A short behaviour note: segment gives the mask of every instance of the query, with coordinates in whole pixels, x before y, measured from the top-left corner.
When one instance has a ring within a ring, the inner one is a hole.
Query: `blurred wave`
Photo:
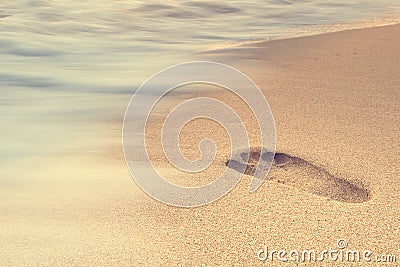
[[[58,0],[24,0],[16,1],[6,0],[0,2],[0,52],[2,56],[2,64],[8,72],[36,74],[54,76],[69,76],[79,80],[85,75],[89,76],[98,75],[103,84],[111,86],[116,83],[130,84],[139,82],[150,73],[156,71],[172,62],[178,63],[182,57],[176,57],[190,52],[203,50],[217,44],[226,43],[238,43],[251,40],[274,39],[316,33],[320,32],[322,26],[368,19],[393,13],[400,14],[400,3],[396,0],[371,1],[367,0],[339,1],[311,0],[296,1],[284,0],[251,1],[234,0],[225,2],[165,0],[152,2],[123,0],[116,1],[96,0],[81,1],[75,0],[66,1]]]
[[[62,64],[76,68],[76,64],[85,63],[92,68],[99,64],[109,63],[113,56],[116,62],[127,64],[126,68],[143,69],[154,65],[154,55],[165,54],[181,54],[201,50],[216,44],[226,42],[241,42],[256,39],[272,39],[289,37],[301,34],[312,34],[316,26],[352,22],[386,15],[400,13],[400,2],[393,0],[374,1],[364,0],[342,1],[307,0],[299,1],[283,0],[251,1],[234,0],[227,2],[166,0],[149,2],[124,0],[114,1],[99,0],[95,1],[27,0],[13,1],[8,0],[0,2],[0,53],[8,56],[5,60],[5,64],[13,64],[22,58],[30,58],[47,57],[56,58],[56,62],[38,61],[33,62],[27,61],[28,65],[38,65],[50,64],[58,67]],[[103,63],[98,62],[102,59]]]
[[[365,0],[342,1],[322,0],[280,0],[252,1],[234,0],[222,2],[165,0],[153,2],[124,0],[115,1],[97,0],[80,1],[76,0],[2,0],[0,4],[0,113],[7,115],[2,118],[0,164],[3,168],[11,159],[43,154],[45,149],[60,149],[61,144],[69,144],[63,138],[74,134],[79,136],[93,130],[93,122],[121,119],[130,95],[140,83],[154,73],[170,65],[190,59],[190,53],[227,44],[238,44],[249,41],[282,38],[343,29],[359,21],[371,19],[369,26],[378,23],[390,24],[398,21],[399,16],[388,17],[384,20],[371,20],[375,17],[384,17],[390,14],[400,14],[400,3],[396,0],[371,1]],[[82,121],[88,122],[86,126],[70,124]]]

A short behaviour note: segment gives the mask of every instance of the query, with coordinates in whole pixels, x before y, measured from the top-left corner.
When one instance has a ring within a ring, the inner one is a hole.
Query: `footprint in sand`
[[[367,201],[370,197],[367,190],[344,179],[331,175],[326,171],[300,158],[288,155],[284,153],[276,153],[273,158],[273,166],[270,173],[267,178],[263,177],[256,177],[261,179],[265,179],[278,182],[286,185],[295,187],[314,194],[338,201],[350,203],[358,203]],[[238,171],[245,170],[244,173],[248,175],[254,176],[258,162],[261,168],[268,165],[267,162],[272,162],[272,153],[266,151],[259,148],[251,148],[249,152],[244,150],[233,153],[232,158],[225,162],[227,166]]]

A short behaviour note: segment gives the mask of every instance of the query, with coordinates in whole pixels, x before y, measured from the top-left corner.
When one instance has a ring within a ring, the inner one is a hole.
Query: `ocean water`
[[[0,113],[2,118],[0,133],[0,180],[12,180],[14,175],[12,171],[19,163],[50,154],[67,154],[80,148],[78,141],[73,147],[73,141],[92,136],[107,122],[120,122],[132,93],[150,75],[172,64],[176,64],[192,58],[193,53],[256,41],[307,35],[344,29],[399,23],[400,2],[396,0],[370,1],[366,0],[341,1],[307,0],[295,1],[285,0],[249,1],[235,0],[222,2],[208,1],[187,1],[169,0],[159,1],[103,0],[71,1],[59,0],[2,0],[0,4]]]
[[[400,16],[387,16],[400,14],[400,2],[395,0],[372,1],[368,0],[338,1],[313,0],[291,1],[287,0],[249,1],[236,0],[223,2],[205,1],[186,1],[170,0],[158,1],[104,0],[72,1],[56,0],[30,0],[10,1],[6,0],[0,2],[0,47],[1,59],[0,83],[10,86],[20,86],[37,90],[43,88],[59,90],[64,89],[69,91],[79,85],[78,91],[103,92],[128,92],[144,78],[138,75],[148,75],[149,71],[156,71],[172,62],[177,63],[181,62],[181,56],[193,52],[226,45],[234,45],[246,41],[282,38],[336,30],[357,26],[356,22],[363,22],[360,26],[395,23],[400,21]]]

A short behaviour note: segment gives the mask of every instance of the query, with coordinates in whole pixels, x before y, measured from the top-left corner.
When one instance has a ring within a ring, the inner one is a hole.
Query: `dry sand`
[[[341,238],[347,240],[349,249],[370,250],[375,254],[395,254],[400,262],[400,155],[400,62],[400,25],[348,31],[294,39],[275,41],[238,48],[211,52],[198,56],[229,64],[243,71],[259,85],[270,104],[277,126],[277,149],[281,154],[269,177],[254,194],[246,191],[251,177],[246,175],[230,193],[218,201],[203,207],[188,209],[171,207],[158,202],[143,193],[131,179],[124,163],[120,143],[120,123],[111,124],[94,139],[82,140],[81,153],[49,158],[39,158],[20,166],[20,175],[29,175],[32,183],[24,187],[10,186],[2,190],[0,209],[0,266],[42,265],[151,266],[198,265],[247,266],[296,266],[296,263],[260,262],[255,254],[265,245],[274,250],[337,249],[336,241]],[[224,170],[230,149],[226,133],[216,125],[204,120],[196,120],[183,130],[181,144],[184,154],[193,159],[198,156],[197,143],[202,137],[213,135],[219,149],[215,162],[206,172],[194,176],[188,181],[187,176],[172,168],[160,154],[160,143],[157,137],[164,117],[155,112],[150,120],[148,137],[150,153],[156,167],[176,183],[195,185],[207,183]],[[255,123],[250,112],[230,94],[222,90],[195,91],[195,94],[216,97],[238,109],[247,120],[253,146],[258,146],[257,131],[251,126]],[[160,105],[160,111],[193,96],[193,92],[182,90],[166,97]],[[299,265],[332,266],[362,266],[364,262],[347,264],[327,261],[316,263],[298,263]],[[344,201],[354,190],[367,190],[367,197],[352,201]],[[334,184],[339,184],[347,193],[341,196]]]

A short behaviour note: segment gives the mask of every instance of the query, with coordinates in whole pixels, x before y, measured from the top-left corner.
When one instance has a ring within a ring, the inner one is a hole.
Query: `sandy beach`
[[[121,96],[116,104],[121,120],[102,124],[94,134],[82,137],[71,153],[52,157],[39,157],[18,166],[18,176],[30,176],[29,183],[22,186],[13,183],[0,189],[0,266],[59,266],[63,265],[110,266],[398,266],[400,259],[400,109],[400,25],[394,25],[252,44],[240,47],[194,54],[194,60],[212,60],[230,65],[244,72],[259,86],[269,103],[275,120],[277,133],[277,152],[281,153],[284,167],[273,166],[268,178],[256,192],[250,194],[247,189],[251,176],[245,175],[234,189],[222,199],[205,206],[191,209],[171,207],[154,200],[142,191],[131,178],[124,161],[121,142],[122,119],[129,98]],[[193,159],[199,156],[197,148],[199,140],[210,135],[217,144],[218,151],[215,161],[209,169],[188,179],[186,174],[171,167],[162,153],[159,136],[166,110],[186,99],[202,95],[216,98],[237,109],[250,131],[251,145],[257,147],[259,141],[251,112],[231,94],[221,89],[189,90],[184,88],[165,97],[152,115],[148,125],[149,154],[159,171],[177,184],[198,185],[209,182],[223,171],[229,158],[229,145],[226,133],[216,124],[201,120],[195,121],[182,130],[182,147],[183,155]],[[267,245],[270,250],[321,250],[336,249],[338,239],[346,240],[348,249],[373,252],[371,259],[378,255],[397,255],[397,263],[336,262],[327,260],[320,262],[282,262],[277,259],[260,261],[256,254]]]

